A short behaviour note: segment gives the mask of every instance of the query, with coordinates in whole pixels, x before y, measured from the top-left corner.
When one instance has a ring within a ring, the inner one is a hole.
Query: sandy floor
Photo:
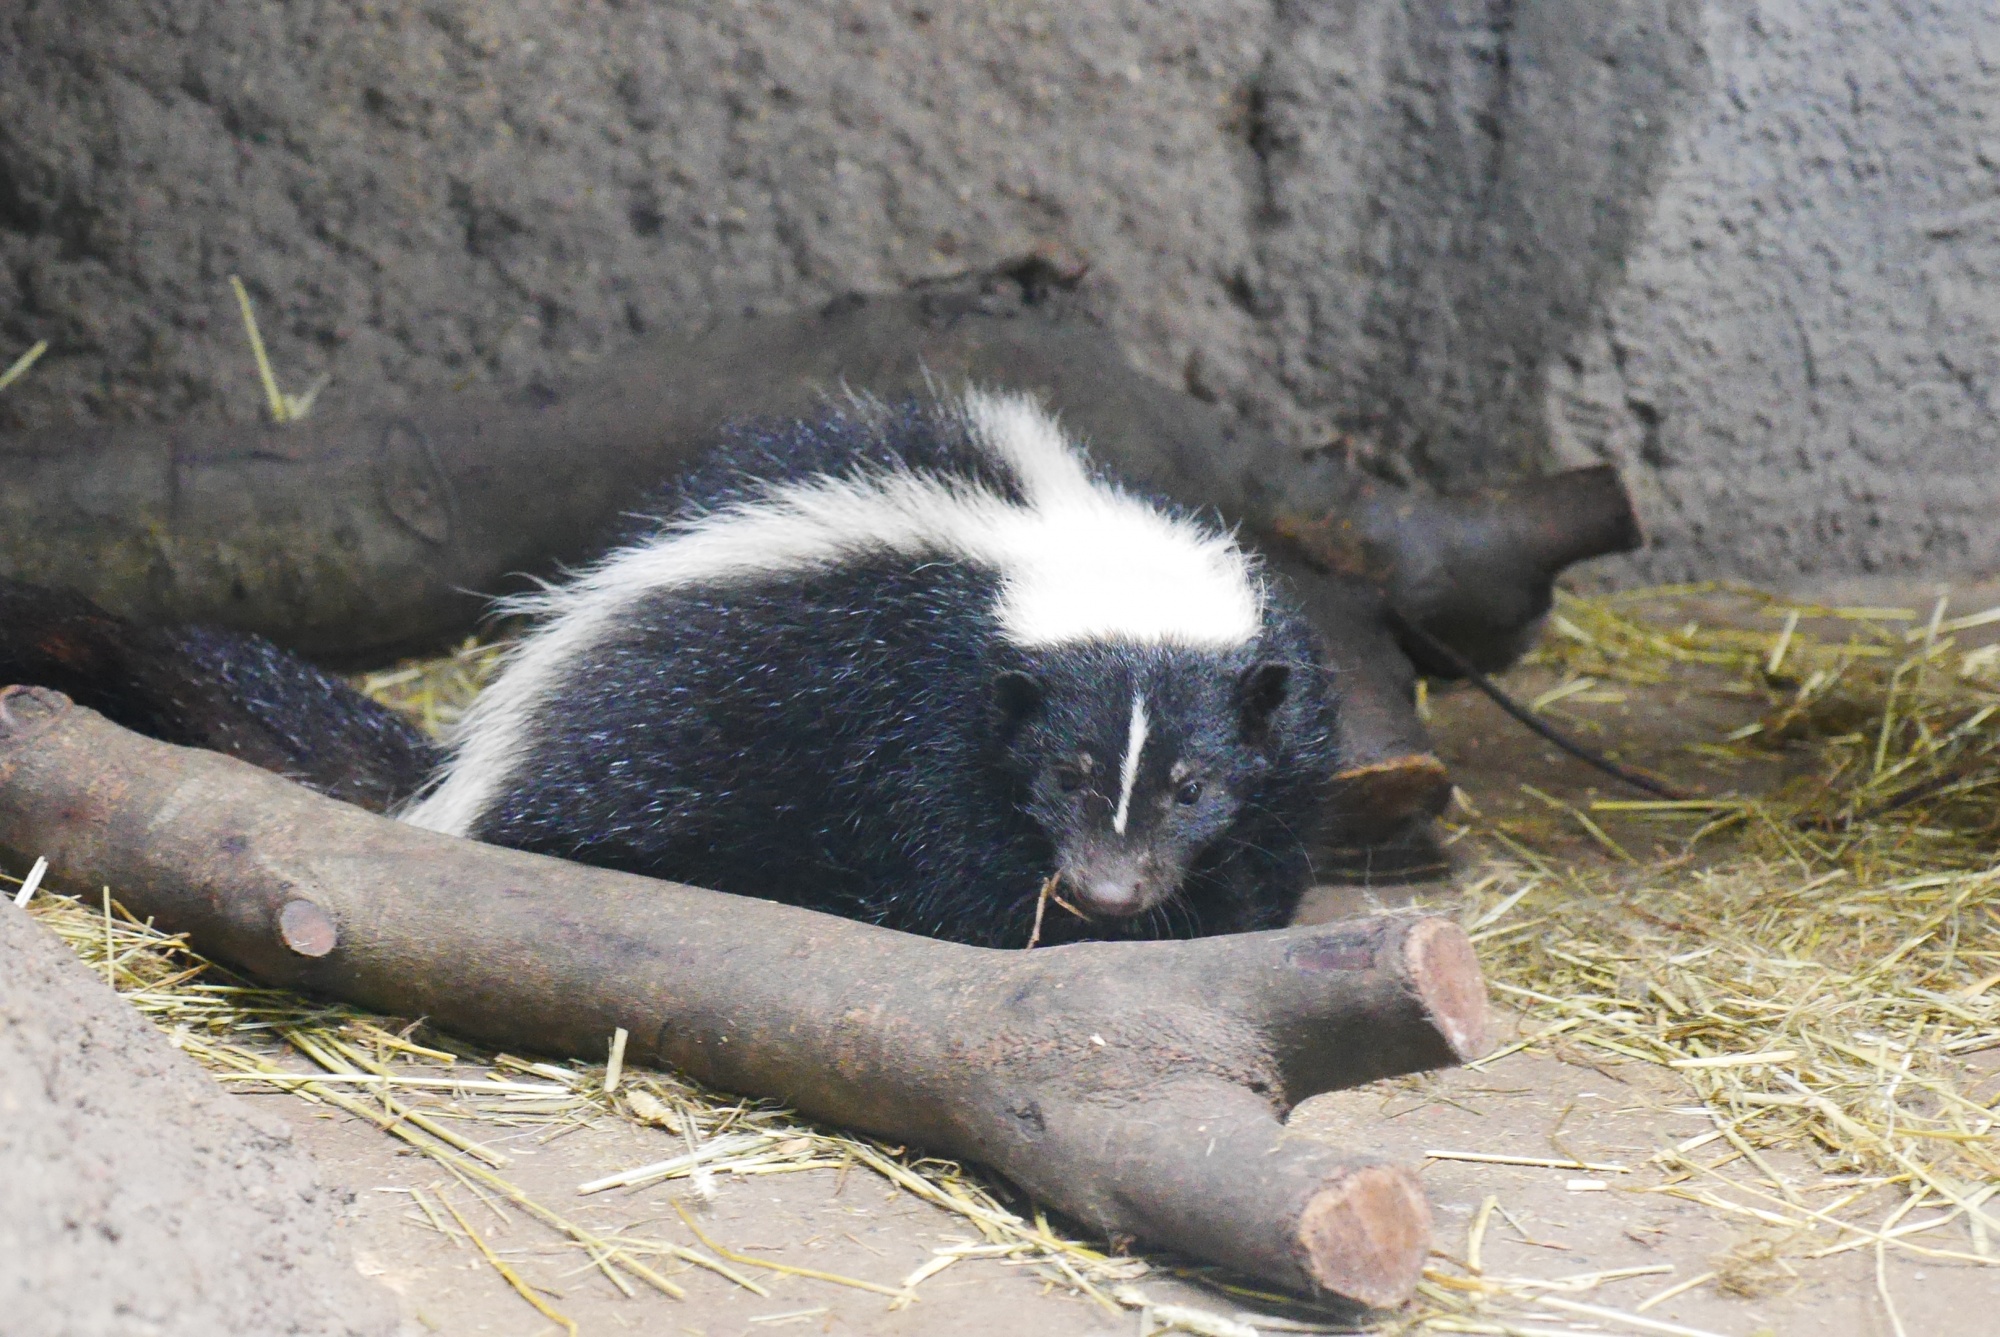
[[[1645,1160],[1656,1149],[1708,1131],[1712,1124],[1660,1070],[1581,1054],[1551,1057],[1518,1053],[1486,1066],[1314,1098],[1295,1113],[1296,1126],[1419,1162],[1428,1151],[1473,1150],[1622,1164],[1630,1173],[1597,1173],[1425,1160],[1441,1252],[1461,1257],[1479,1204],[1491,1195],[1501,1205],[1484,1237],[1488,1273],[1548,1280],[1621,1267],[1654,1269],[1569,1298],[1630,1309],[1655,1293],[1712,1270],[1731,1251],[1753,1256],[1774,1228],[1645,1191],[1662,1178]],[[925,1284],[919,1303],[893,1312],[884,1297],[799,1277],[768,1276],[766,1298],[702,1272],[675,1273],[688,1298],[624,1297],[540,1228],[501,1216],[454,1189],[458,1203],[499,1253],[589,1333],[748,1334],[788,1330],[831,1333],[1131,1334],[1139,1321],[1049,1287],[1023,1270],[965,1261]],[[592,1225],[638,1227],[684,1244],[694,1242],[672,1205],[678,1197],[717,1242],[762,1257],[893,1284],[964,1230],[957,1221],[860,1173],[809,1172],[749,1179],[720,1177],[713,1201],[699,1202],[683,1184],[578,1199],[576,1183],[667,1154],[665,1132],[607,1125],[538,1146],[531,1133],[503,1148],[517,1158],[510,1172],[523,1187]],[[347,1226],[364,1269],[397,1291],[415,1332],[521,1334],[556,1331],[469,1249],[434,1231],[400,1190],[436,1183],[435,1167],[370,1128],[285,1096],[245,1096],[293,1122],[330,1177],[354,1193]],[[1706,1283],[1645,1311],[1646,1319],[1719,1334],[1893,1334],[1877,1288],[1886,1283],[1909,1335],[1989,1331],[2000,1306],[2000,1271],[1891,1253],[1880,1264],[1870,1248],[1794,1264],[1799,1279],[1744,1298]],[[1589,797],[1601,778],[1527,736],[1475,693],[1453,690],[1433,704],[1440,749],[1477,805],[1500,814],[1527,806],[1520,779],[1565,798]],[[1675,746],[1733,726],[1730,703],[1660,691],[1569,711],[1599,742],[1692,780],[1703,763]],[[1307,906],[1315,919],[1398,899],[1450,903],[1449,883],[1398,889],[1326,888]],[[1152,1299],[1192,1303],[1229,1315],[1247,1309],[1242,1300],[1161,1274],[1141,1283]],[[1539,1332],[1635,1331],[1557,1307],[1522,1312],[1518,1321]],[[1805,1161],[1776,1157],[1771,1165],[1809,1203],[1818,1180]],[[1612,833],[1643,851],[1645,832],[1629,827]],[[1965,1236],[1939,1232],[1939,1247],[1965,1249]],[[1829,1229],[1793,1254],[1839,1241]],[[1602,857],[1580,837],[1571,858]],[[1542,681],[1525,672],[1515,685],[1531,693]]]
[[[1295,1113],[1296,1125],[1414,1162],[1431,1150],[1472,1150],[1630,1165],[1624,1176],[1434,1160],[1425,1165],[1440,1251],[1462,1256],[1473,1215],[1489,1194],[1506,1210],[1487,1229],[1482,1258],[1490,1275],[1552,1279],[1623,1267],[1656,1269],[1575,1297],[1627,1309],[1660,1290],[1713,1269],[1716,1258],[1774,1233],[1673,1198],[1639,1193],[1661,1179],[1643,1163],[1654,1149],[1712,1127],[1678,1090],[1636,1065],[1593,1069],[1520,1053],[1481,1070],[1319,1097]],[[772,1294],[760,1298],[700,1271],[674,1274],[689,1294],[681,1303],[648,1293],[626,1300],[540,1229],[495,1214],[458,1191],[455,1200],[497,1251],[588,1333],[753,1334],[780,1327],[820,1333],[1131,1334],[1137,1323],[993,1263],[969,1260],[924,1284],[920,1303],[893,1313],[886,1298],[802,1278],[760,1276]],[[676,1197],[694,1206],[703,1231],[729,1247],[784,1262],[892,1284],[964,1231],[955,1220],[866,1176],[813,1172],[720,1182],[714,1201],[697,1205],[684,1188],[643,1190],[578,1205],[573,1186],[594,1175],[672,1154],[666,1134],[620,1126],[578,1133],[543,1148],[504,1143],[516,1183],[593,1225],[637,1227],[694,1244],[671,1205]],[[473,1253],[433,1231],[398,1189],[437,1183],[433,1165],[346,1116],[319,1116],[287,1096],[247,1097],[292,1120],[328,1175],[355,1192],[349,1228],[361,1269],[392,1287],[421,1330],[448,1334],[556,1332]],[[1745,1300],[1704,1285],[1647,1311],[1649,1317],[1735,1337],[1757,1334],[1891,1334],[1878,1298],[1872,1250],[1795,1265],[1802,1279],[1774,1294]],[[1889,1254],[1886,1278],[1909,1334],[1975,1333],[2000,1304],[2000,1270]],[[1148,1296],[1234,1314],[1256,1307],[1169,1277],[1141,1282]],[[1544,1330],[1604,1331],[1581,1317],[1548,1310],[1532,1320]],[[1811,1197],[1811,1171],[1780,1158],[1773,1163]]]

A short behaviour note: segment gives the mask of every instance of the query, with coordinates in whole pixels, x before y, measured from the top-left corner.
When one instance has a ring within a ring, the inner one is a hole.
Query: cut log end
[[[1459,1062],[1469,1061],[1485,1050],[1488,1024],[1486,988],[1471,940],[1461,927],[1445,919],[1431,918],[1415,924],[1405,939],[1404,950],[1409,974],[1427,1013]]]
[[[1391,757],[1341,771],[1333,775],[1331,800],[1343,824],[1364,823],[1369,830],[1388,830],[1418,817],[1441,815],[1453,791],[1450,773],[1442,761],[1431,753],[1410,753]]]
[[[1525,506],[1547,497],[1546,509],[1535,517],[1540,523],[1539,541],[1533,551],[1552,573],[1576,562],[1603,555],[1635,551],[1645,544],[1645,536],[1629,492],[1614,465],[1598,465],[1570,470],[1536,480],[1517,489]]]
[[[338,943],[338,933],[334,922],[324,909],[309,900],[293,899],[285,904],[279,914],[279,934],[286,947],[294,953],[307,958],[319,958],[328,955]]]
[[[1307,1274],[1319,1289],[1377,1309],[1403,1304],[1413,1293],[1431,1243],[1431,1217],[1425,1197],[1413,1173],[1399,1166],[1361,1166],[1314,1194],[1299,1217],[1296,1238]]]
[[[0,688],[0,741],[14,742],[21,740],[46,727],[69,710],[72,704],[69,698],[60,692],[41,687],[16,685]]]

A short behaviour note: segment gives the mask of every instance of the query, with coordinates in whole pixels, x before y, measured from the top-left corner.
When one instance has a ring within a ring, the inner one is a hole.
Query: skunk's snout
[[[1081,908],[1095,914],[1113,917],[1121,917],[1135,913],[1141,908],[1145,893],[1141,884],[1136,881],[1107,877],[1099,877],[1089,882],[1078,896],[1082,903]]]
[[[1062,883],[1076,909],[1092,917],[1125,918],[1151,910],[1173,891],[1173,882],[1156,861],[1143,855],[1120,854],[1084,858],[1064,867]]]

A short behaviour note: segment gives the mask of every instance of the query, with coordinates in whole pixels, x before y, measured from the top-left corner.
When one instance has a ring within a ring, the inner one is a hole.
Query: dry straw
[[[1527,1016],[1525,1047],[1596,1061],[1650,1063],[1682,1084],[1712,1119],[1709,1132],[1655,1152],[1650,1187],[1776,1233],[1757,1258],[1731,1256],[1691,1279],[1664,1275],[1651,1298],[1627,1311],[1579,1299],[1631,1270],[1542,1279],[1493,1277],[1477,1269],[1488,1210],[1480,1211],[1462,1265],[1434,1267],[1393,1328],[1451,1332],[1533,1332],[1532,1315],[1626,1333],[1697,1333],[1646,1311],[1698,1285],[1748,1288],[1793,1274],[1790,1260],[1870,1249],[1993,1264],[2000,1228],[1992,1069],[1979,1062],[2000,1040],[2000,651],[1960,643],[2000,625],[2000,610],[1955,617],[1944,603],[1917,610],[1796,606],[1753,591],[1710,585],[1561,600],[1529,672],[1556,676],[1538,706],[1571,711],[1618,697],[1619,685],[1710,694],[1755,718],[1726,736],[1690,744],[1715,793],[1699,801],[1574,803],[1538,790],[1533,820],[1473,819],[1453,836],[1470,861],[1462,911],[1498,997]],[[973,1231],[900,1279],[801,1274],[908,1303],[926,1280],[967,1258],[1018,1264],[1106,1306],[1140,1306],[1143,1325],[1263,1323],[1249,1315],[1195,1317],[1116,1289],[1148,1269],[1067,1238],[958,1167],[815,1126],[772,1104],[724,1097],[669,1074],[526,1062],[365,1014],[243,984],[166,937],[116,912],[44,893],[32,909],[175,1040],[232,1085],[282,1089],[366,1119],[430,1157],[455,1188],[540,1222],[620,1291],[683,1292],[672,1276],[697,1267],[757,1291],[753,1270],[788,1271],[691,1230],[688,1242],[587,1228],[512,1185],[496,1141],[505,1130],[540,1129],[545,1137],[611,1118],[652,1125],[679,1139],[675,1155],[580,1185],[587,1194],[680,1179],[702,1196],[730,1178],[815,1169],[868,1171],[955,1215]],[[363,687],[438,731],[453,723],[499,661],[496,646],[469,643],[452,655],[367,677]],[[412,1189],[414,1219],[456,1239],[451,1204]],[[1768,1159],[1777,1148],[1815,1158],[1823,1177],[1810,1186],[1787,1178]],[[1558,854],[1557,827],[1584,834],[1605,858]],[[1220,1280],[1221,1293],[1273,1300]],[[1670,757],[1626,759],[1674,770]],[[1776,763],[1787,779],[1754,783]],[[1294,1318],[1279,1328],[1328,1330]]]
[[[3,370],[0,370],[0,390],[6,389],[26,374],[49,348],[49,342],[45,339],[36,342]]]
[[[229,275],[228,282],[236,299],[260,382],[265,394],[269,414],[274,425],[299,420],[308,415],[320,393],[330,381],[330,375],[322,374],[302,394],[292,395],[280,389],[246,287],[237,275]]]
[[[1716,796],[1687,802],[1605,800],[1580,807],[1540,794],[1549,820],[1477,820],[1460,830],[1461,845],[1478,851],[1465,913],[1496,995],[1523,1013],[1534,1034],[1519,1047],[1657,1065],[1685,1084],[1712,1120],[1710,1131],[1655,1153],[1662,1180],[1652,1188],[1775,1232],[1763,1259],[1734,1259],[1649,1301],[1707,1282],[1743,1289],[1796,1273],[1786,1261],[1871,1249],[1892,1328],[1900,1330],[1880,1262],[1889,1250],[1987,1265],[2000,1264],[2000,1139],[1995,1139],[1996,1069],[1980,1058],[2000,1047],[2000,656],[1958,638],[2000,624],[2000,609],[1953,618],[1944,600],[1922,609],[1812,607],[1735,587],[1703,584],[1598,598],[1562,597],[1532,667],[1558,676],[1550,703],[1611,683],[1710,695],[1755,717],[1723,738],[1689,744]],[[1461,1315],[1428,1314],[1428,1325],[1446,1331],[1507,1331],[1475,1298],[1495,1280],[1432,1275],[1426,1298]],[[1565,821],[1614,855],[1607,860],[1556,858],[1553,826]],[[1676,1332],[1635,1313],[1592,1320],[1615,1330]],[[1817,1174],[1785,1176],[1768,1153],[1803,1153]],[[1785,775],[1761,787],[1731,772]],[[1638,860],[1639,836],[1663,854]],[[1518,1284],[1482,1292],[1522,1298]]]

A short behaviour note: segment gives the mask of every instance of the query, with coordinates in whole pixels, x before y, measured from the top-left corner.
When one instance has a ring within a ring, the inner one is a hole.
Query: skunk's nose
[[[1075,908],[1092,917],[1117,918],[1133,916],[1149,909],[1160,899],[1158,873],[1151,860],[1141,857],[1113,855],[1086,859],[1080,866],[1066,870],[1063,881],[1075,898]]]
[[[1088,882],[1081,894],[1084,904],[1078,907],[1089,913],[1112,917],[1120,917],[1132,914],[1143,908],[1144,890],[1138,879],[1102,876]]]

